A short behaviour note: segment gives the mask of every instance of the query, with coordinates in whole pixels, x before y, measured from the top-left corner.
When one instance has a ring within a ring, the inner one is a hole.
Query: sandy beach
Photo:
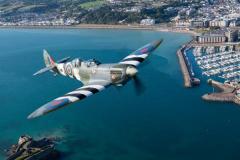
[[[16,26],[0,26],[0,28],[6,28],[17,29],[21,28],[26,29],[35,29],[33,28],[40,29],[117,29],[142,30],[150,30],[164,32],[169,32],[184,33],[194,35],[192,36],[196,35],[196,32],[190,30],[184,29],[180,29],[173,27],[167,27],[167,25],[155,25],[151,26],[137,25],[116,25],[98,24],[77,24],[79,25],[63,26],[32,26],[28,25]]]

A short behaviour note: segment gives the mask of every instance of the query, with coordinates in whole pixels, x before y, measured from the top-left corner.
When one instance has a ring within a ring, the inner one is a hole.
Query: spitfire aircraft
[[[45,49],[43,55],[46,67],[38,71],[33,75],[38,75],[48,71],[52,72],[56,75],[60,74],[61,75],[76,79],[83,83],[83,86],[56,99],[44,105],[29,115],[27,119],[32,119],[46,114],[61,108],[72,103],[76,102],[101,91],[112,85],[121,86],[125,84],[130,80],[133,79],[136,85],[140,83],[136,76],[138,72],[137,66],[145,60],[151,52],[152,52],[161,44],[162,40],[158,40],[148,44],[137,50],[133,52],[118,63],[106,64],[102,64],[98,61],[93,59],[92,60],[84,61],[78,58],[73,60],[69,62],[69,57],[63,59],[57,62],[55,62]]]

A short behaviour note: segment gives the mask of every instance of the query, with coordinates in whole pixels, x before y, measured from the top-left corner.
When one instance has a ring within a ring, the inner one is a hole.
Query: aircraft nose
[[[138,70],[134,67],[133,67],[129,66],[131,67],[127,67],[126,72],[127,75],[131,77],[135,76],[137,74]]]

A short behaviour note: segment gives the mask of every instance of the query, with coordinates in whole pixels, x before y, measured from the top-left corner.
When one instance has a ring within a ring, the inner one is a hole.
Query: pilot
[[[76,68],[80,67],[81,65],[81,60],[79,59],[75,59],[73,62],[73,66]]]
[[[94,59],[90,59],[87,63],[87,67],[96,66],[102,63],[100,63],[100,62]]]

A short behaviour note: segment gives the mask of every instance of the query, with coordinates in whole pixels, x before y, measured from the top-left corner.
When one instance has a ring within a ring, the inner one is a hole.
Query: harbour
[[[193,49],[193,54],[195,58],[194,58],[196,63],[201,70],[202,72],[202,76],[210,77],[213,76],[220,78],[225,81],[240,81],[239,79],[240,71],[240,52],[231,48],[227,50],[221,48],[221,50],[217,52],[214,47],[209,47],[201,48],[203,47],[198,47]]]
[[[222,35],[211,34],[206,34],[206,33],[201,36],[197,36],[191,41],[182,47],[177,53],[179,60],[180,66],[183,74],[185,87],[192,87],[191,80],[198,80],[200,85],[200,79],[203,81],[209,78],[208,84],[214,88],[217,88],[221,92],[215,92],[206,94],[202,96],[202,99],[206,101],[234,102],[239,105],[239,99],[240,65],[240,55],[239,42],[232,41],[230,42],[224,42],[231,37],[236,37],[237,31],[232,32],[231,30],[224,31],[224,32],[228,33],[229,37]],[[196,70],[200,70],[199,71],[198,75],[195,74]],[[215,31],[222,33],[223,30]]]

